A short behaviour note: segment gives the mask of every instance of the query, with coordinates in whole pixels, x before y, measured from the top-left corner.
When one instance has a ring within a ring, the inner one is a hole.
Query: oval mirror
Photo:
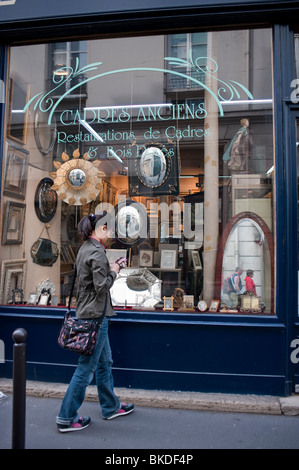
[[[116,238],[123,243],[129,245],[139,242],[143,239],[147,237],[147,232],[148,222],[146,210],[142,205],[134,201],[127,200],[119,204],[115,207],[116,211],[115,222],[115,230]]]
[[[265,313],[273,312],[274,306],[274,291],[273,287],[274,279],[274,245],[272,233],[263,219],[255,213],[249,212],[243,212],[233,217],[226,227],[220,240],[216,263],[215,294],[216,298],[220,300],[229,307],[234,307],[237,300],[223,291],[222,282],[234,273],[238,266],[244,271],[241,275],[242,287],[241,293],[245,291],[244,280],[247,270],[253,270],[257,294],[261,299],[262,303],[265,307]]]
[[[155,147],[148,147],[142,154],[140,158],[138,176],[142,183],[147,186],[152,188],[161,186],[165,182],[167,175],[167,163],[166,158],[163,152],[159,148]]]
[[[70,171],[68,175],[68,180],[71,185],[75,187],[80,187],[84,184],[86,180],[86,176],[85,172],[82,169],[76,168]]]

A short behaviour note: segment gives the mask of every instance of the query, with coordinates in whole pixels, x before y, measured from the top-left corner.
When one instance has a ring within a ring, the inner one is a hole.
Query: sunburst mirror
[[[64,163],[54,161],[54,165],[57,171],[49,174],[54,181],[54,183],[51,188],[56,191],[60,200],[62,200],[70,205],[84,205],[93,200],[95,200],[103,186],[102,185],[102,179],[106,174],[98,169],[100,162],[96,161],[90,162],[88,154],[84,154],[82,159],[78,149],[73,152],[73,156],[72,160],[64,151],[61,157]]]

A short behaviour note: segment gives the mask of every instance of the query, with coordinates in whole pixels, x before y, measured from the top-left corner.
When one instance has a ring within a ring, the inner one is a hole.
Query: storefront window
[[[205,312],[229,314],[274,314],[274,231],[273,198],[274,172],[271,29],[254,30],[182,33],[172,35],[62,42],[11,47],[10,53],[9,76],[7,95],[7,122],[2,183],[2,262],[0,302],[4,304],[18,303],[34,305],[66,305],[74,272],[74,264],[80,244],[77,234],[77,225],[82,216],[106,208],[112,217],[114,233],[106,249],[110,261],[122,254],[128,259],[128,268],[122,270],[112,289],[112,299],[116,308],[182,312]]]

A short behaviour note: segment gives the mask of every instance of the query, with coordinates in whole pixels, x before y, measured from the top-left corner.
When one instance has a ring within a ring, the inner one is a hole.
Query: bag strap
[[[70,310],[71,301],[73,294],[75,283],[76,278],[77,274],[77,269],[75,266],[75,270],[73,279],[70,293],[69,297],[68,306],[68,310]]]
[[[77,275],[77,269],[75,265],[75,270],[73,279],[71,289],[68,303],[68,307],[67,308],[69,312],[70,310],[71,301],[74,289],[76,277]],[[106,292],[105,301],[105,302],[103,314],[100,318],[101,318],[100,323],[104,319],[106,311],[107,305],[107,298],[108,296]]]

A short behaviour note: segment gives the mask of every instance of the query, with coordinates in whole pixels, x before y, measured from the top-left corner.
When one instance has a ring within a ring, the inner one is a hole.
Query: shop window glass
[[[273,194],[274,171],[272,82],[269,78],[272,70],[271,29],[183,33],[172,35],[62,42],[11,47],[7,93],[7,129],[3,148],[1,281],[0,300],[1,304],[66,305],[74,272],[74,264],[80,244],[77,234],[77,225],[82,216],[105,208],[112,214],[114,234],[106,249],[110,261],[122,254],[128,258],[128,268],[122,270],[112,290],[113,303],[117,309],[144,309],[159,311],[253,315],[274,314],[274,231]]]
[[[299,119],[297,119],[296,124],[296,141],[297,161],[297,170],[298,198],[297,212],[298,222],[298,242],[299,240]],[[299,314],[299,249],[298,251],[298,316]]]

